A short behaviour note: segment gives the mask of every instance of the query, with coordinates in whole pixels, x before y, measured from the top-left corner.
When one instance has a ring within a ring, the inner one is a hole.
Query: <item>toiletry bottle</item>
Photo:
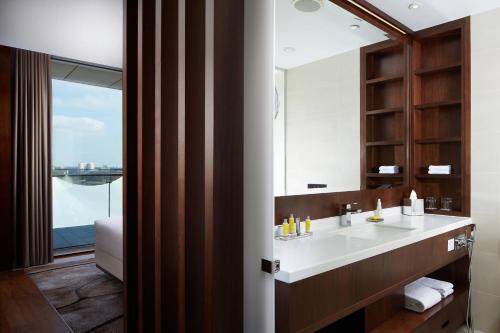
[[[282,225],[278,225],[275,229],[275,237],[279,238],[280,237],[281,237],[283,233],[282,229]]]
[[[305,223],[305,231],[306,233],[310,233],[311,221],[309,216],[307,216]]]
[[[377,205],[375,213],[376,218],[377,217],[381,217],[381,213],[382,209],[381,199],[379,198],[377,201]]]
[[[290,234],[295,234],[295,220],[293,214],[291,214],[288,222],[289,226],[289,230]]]
[[[287,219],[284,219],[284,221],[282,225],[282,236],[284,237],[288,237],[289,233],[289,224],[287,223]]]
[[[300,217],[297,217],[295,222],[296,232],[297,235],[301,235],[301,224]]]

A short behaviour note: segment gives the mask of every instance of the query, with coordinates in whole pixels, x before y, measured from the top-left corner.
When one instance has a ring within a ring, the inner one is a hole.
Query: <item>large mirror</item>
[[[360,53],[362,47],[388,40],[387,33],[379,29],[329,1],[313,0],[276,0],[276,49],[274,131],[274,187],[276,196],[360,190],[363,185],[362,174],[371,170],[362,170],[361,107],[361,68]]]

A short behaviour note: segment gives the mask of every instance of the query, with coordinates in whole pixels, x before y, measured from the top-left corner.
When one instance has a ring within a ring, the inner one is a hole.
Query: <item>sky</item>
[[[81,162],[87,163],[93,162],[96,167],[106,165],[110,167],[122,167],[122,91],[118,90],[58,80],[52,80],[53,108],[52,125],[53,129],[52,136],[52,166],[57,167],[77,166]]]

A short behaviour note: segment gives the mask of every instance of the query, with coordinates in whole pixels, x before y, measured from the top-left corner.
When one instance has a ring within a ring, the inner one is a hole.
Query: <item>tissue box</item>
[[[403,206],[403,215],[414,216],[420,216],[424,215],[424,199],[418,199],[414,200],[410,199],[404,199]]]

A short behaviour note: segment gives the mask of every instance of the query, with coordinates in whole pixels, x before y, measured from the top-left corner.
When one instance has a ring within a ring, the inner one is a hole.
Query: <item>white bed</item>
[[[96,236],[95,253],[95,257],[97,266],[108,273],[123,281],[123,223],[121,217],[112,217],[95,221],[95,232]]]

